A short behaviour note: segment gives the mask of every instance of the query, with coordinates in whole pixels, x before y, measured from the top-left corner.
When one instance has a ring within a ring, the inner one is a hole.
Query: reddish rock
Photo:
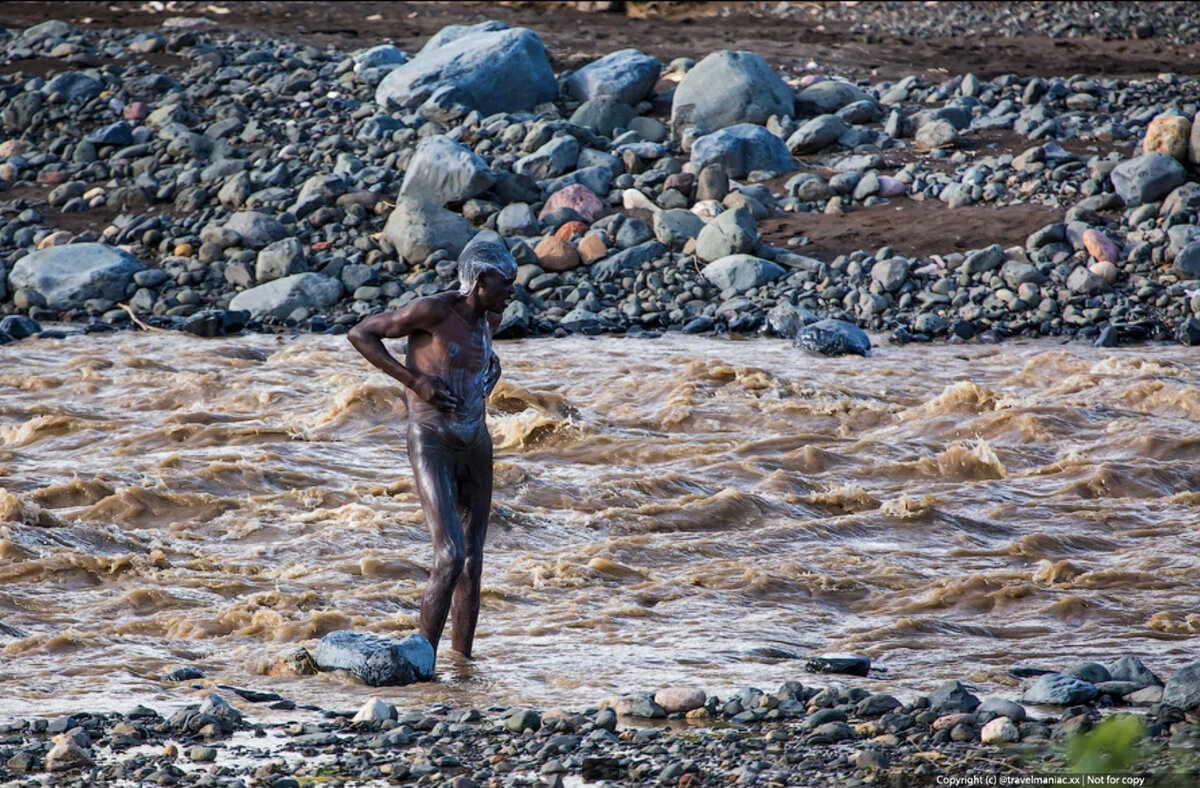
[[[125,106],[122,113],[124,119],[138,121],[144,120],[149,115],[149,108],[144,102],[136,101]]]
[[[692,173],[681,172],[670,175],[665,181],[663,185],[664,190],[673,188],[688,196],[692,194],[694,188],[696,183],[696,176]]]
[[[602,216],[606,209],[604,204],[597,195],[586,187],[579,184],[572,184],[556,192],[548,199],[539,215],[539,219],[558,209],[566,207],[574,210],[588,225],[594,222]]]
[[[562,225],[555,233],[555,237],[564,240],[570,240],[573,236],[585,234],[589,228],[587,224],[577,221],[571,221]]]
[[[1082,241],[1087,251],[1095,260],[1116,263],[1119,259],[1119,251],[1115,243],[1103,232],[1091,227],[1082,234]]]
[[[586,236],[578,243],[577,250],[579,255],[583,263],[589,265],[598,260],[608,255],[608,250],[604,242],[598,234],[591,234]]]
[[[66,182],[69,178],[69,173],[64,170],[58,170],[56,171],[43,171],[39,172],[36,179],[39,184],[48,185],[57,185]]]
[[[540,265],[546,271],[558,272],[569,271],[580,266],[580,257],[574,246],[562,239],[554,236],[548,236],[541,241],[534,250]]]

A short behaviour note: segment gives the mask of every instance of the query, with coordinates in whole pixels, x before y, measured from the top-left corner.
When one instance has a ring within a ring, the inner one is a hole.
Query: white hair
[[[515,279],[517,272],[517,264],[514,258],[502,241],[498,242],[490,240],[476,239],[467,245],[459,259],[458,268],[460,286],[459,292],[465,296],[473,289],[483,271],[490,269],[495,270],[508,280]]]

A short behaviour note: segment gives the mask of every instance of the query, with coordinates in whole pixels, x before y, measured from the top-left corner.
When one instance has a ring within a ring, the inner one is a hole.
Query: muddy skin
[[[511,289],[516,265],[496,267],[485,254],[473,282],[463,281],[466,292],[444,293],[417,299],[402,309],[368,318],[349,333],[350,341],[366,359],[405,385],[409,416],[407,443],[416,486],[434,546],[434,563],[422,600],[419,628],[436,650],[448,616],[452,619],[452,650],[470,658],[479,611],[483,551],[492,496],[492,440],[487,428],[485,400],[500,377],[500,365],[490,342]],[[405,364],[400,364],[387,350],[381,340],[409,337]],[[506,250],[501,253],[504,262],[512,262]]]

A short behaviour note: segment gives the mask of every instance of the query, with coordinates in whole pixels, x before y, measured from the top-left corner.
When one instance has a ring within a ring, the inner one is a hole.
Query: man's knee
[[[457,579],[463,573],[466,560],[465,552],[461,545],[446,545],[435,549],[433,572],[440,575],[448,575]]]

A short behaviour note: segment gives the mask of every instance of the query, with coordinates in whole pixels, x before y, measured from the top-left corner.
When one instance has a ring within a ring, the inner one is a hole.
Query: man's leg
[[[453,455],[432,436],[410,427],[408,434],[409,456],[418,493],[430,531],[434,554],[434,560],[429,580],[423,593],[419,628],[432,644],[435,654],[449,611],[454,590],[463,570],[465,552],[462,527],[457,509],[457,498],[452,469]]]
[[[464,533],[465,561],[463,570],[453,594],[452,613],[452,649],[466,657],[470,657],[479,613],[483,552],[491,506],[493,461],[491,439],[483,426],[483,435],[475,447],[463,478],[459,479],[459,501]]]

